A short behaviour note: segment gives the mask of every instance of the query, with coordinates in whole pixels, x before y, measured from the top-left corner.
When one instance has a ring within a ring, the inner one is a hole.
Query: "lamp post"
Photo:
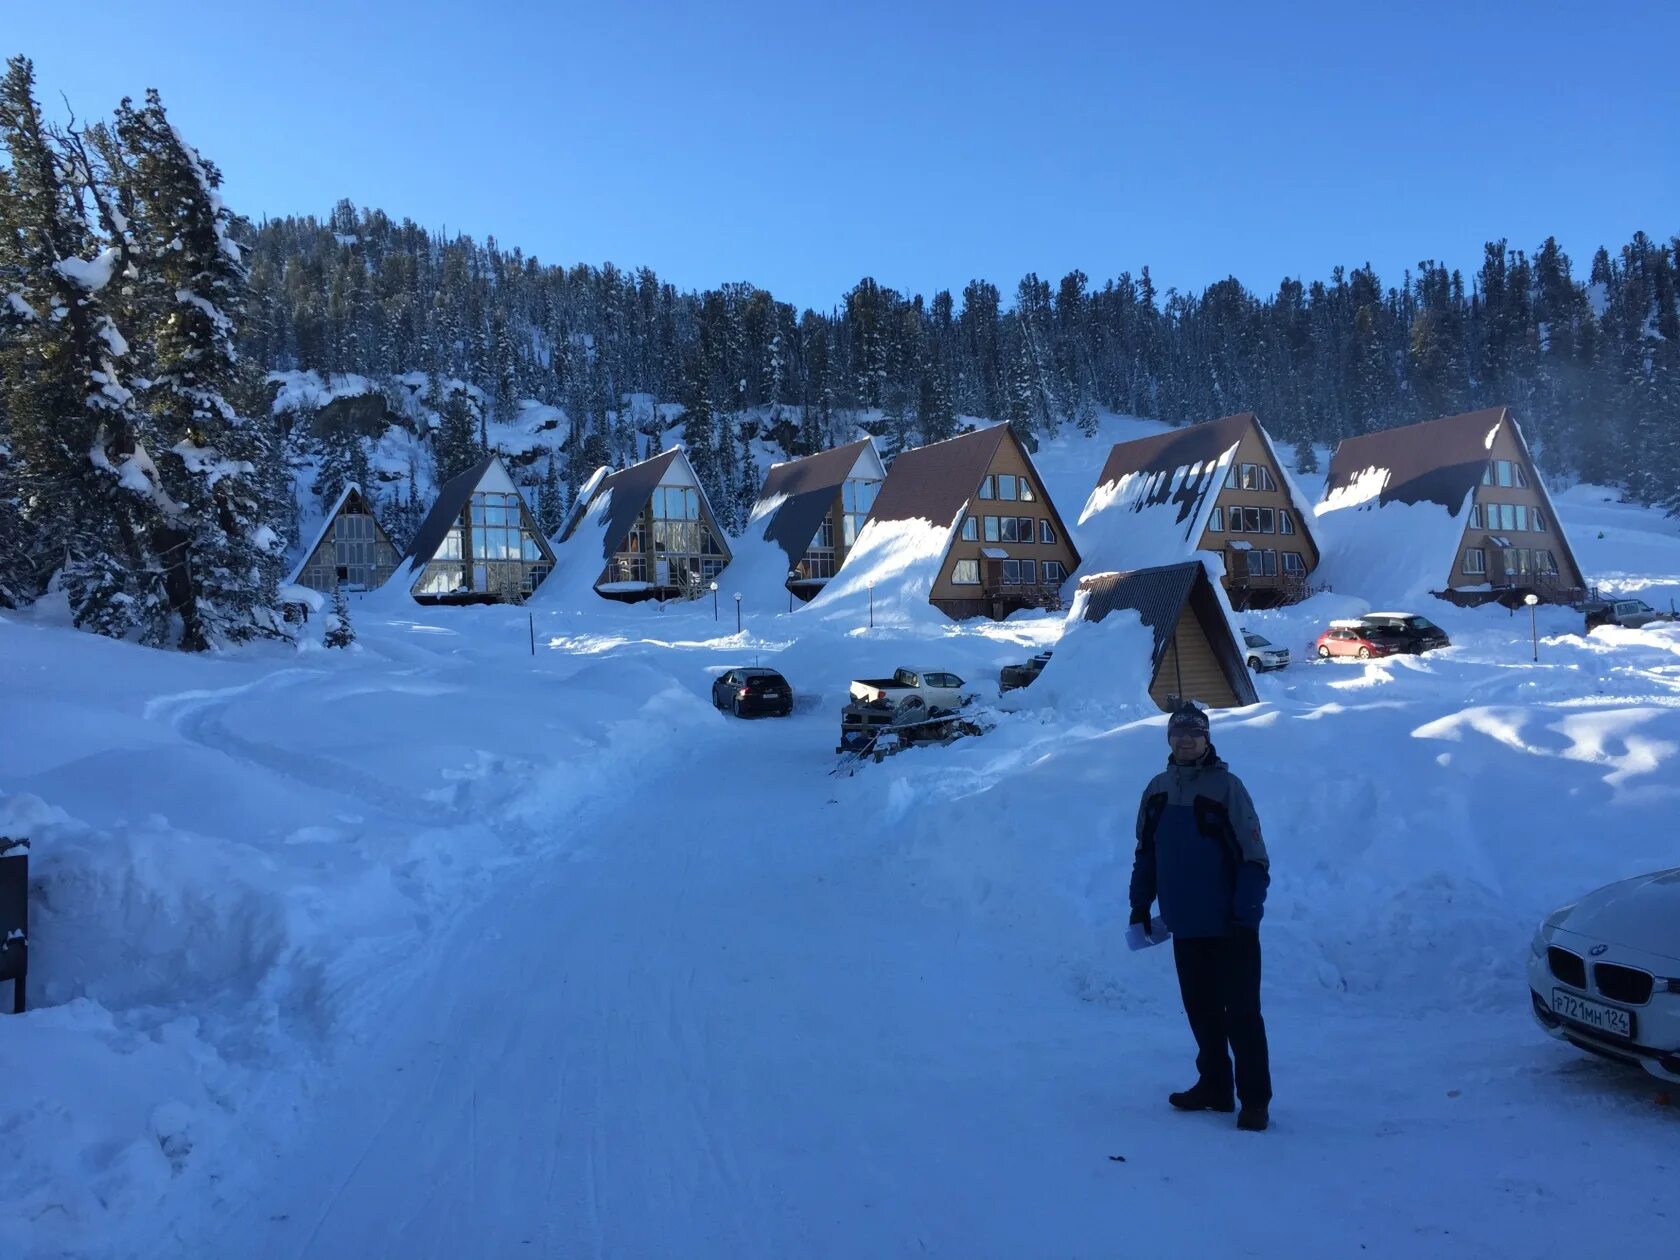
[[[1531,636],[1533,644],[1533,661],[1538,662],[1538,652],[1536,607],[1538,603],[1538,597],[1531,592],[1524,596],[1524,602],[1528,605],[1531,616]]]
[[[867,584],[869,599],[869,627],[873,628],[873,591],[874,581],[870,580]]]
[[[737,632],[740,633],[742,629],[741,620],[741,603],[742,597],[741,593],[737,592],[733,595],[737,613]]]
[[[718,620],[718,596],[719,584],[714,580],[709,583],[710,591],[712,592],[714,601],[714,621]]]
[[[794,594],[792,585],[796,580],[798,576],[796,569],[790,569],[787,576],[788,586],[788,597],[789,605],[788,609],[791,614],[793,607]]]

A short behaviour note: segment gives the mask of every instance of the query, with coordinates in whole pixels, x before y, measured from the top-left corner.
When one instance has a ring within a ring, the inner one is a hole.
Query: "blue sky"
[[[1597,245],[1680,231],[1679,3],[1222,3],[628,4],[293,0],[285,5],[14,0],[4,6],[0,51],[34,57],[43,101],[93,116],[155,85],[180,129],[225,171],[229,204],[250,216],[326,212],[339,197],[523,249],[547,262],[647,265],[684,289],[750,280],[799,305],[831,306],[862,276],[924,295],[984,276],[1009,293],[1029,269],[1053,282],[1075,266],[1097,281],[1148,264],[1159,287],[1198,288],[1232,273],[1257,288],[1371,261],[1387,283],[1423,257],[1474,270],[1485,240],[1502,236],[1527,249],[1555,234],[1583,271]]]

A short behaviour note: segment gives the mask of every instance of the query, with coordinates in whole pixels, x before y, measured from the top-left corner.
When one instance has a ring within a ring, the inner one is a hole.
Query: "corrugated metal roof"
[[[1114,445],[1097,482],[1099,486],[1117,483],[1128,475],[1171,471],[1198,463],[1210,464],[1239,442],[1256,420],[1253,412],[1245,412]]]
[[[950,527],[961,509],[977,491],[1008,431],[1007,425],[999,424],[904,452],[894,460],[872,510],[871,518],[887,522],[925,519],[940,527]]]

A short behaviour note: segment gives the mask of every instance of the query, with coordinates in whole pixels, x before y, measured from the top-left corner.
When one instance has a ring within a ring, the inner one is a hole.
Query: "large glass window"
[[[877,480],[849,479],[842,486],[843,536],[846,547],[853,545],[861,531],[876,498],[881,483]]]
[[[1520,531],[1527,531],[1529,527],[1528,522],[1528,509],[1526,505],[1518,504],[1514,505],[1515,519],[1514,528]]]
[[[1486,558],[1484,549],[1478,548],[1467,548],[1464,553],[1463,569],[1465,573],[1473,575],[1482,575],[1486,573]]]
[[[1044,561],[1041,565],[1042,581],[1046,584],[1058,584],[1065,580],[1066,572],[1061,562],[1055,561]]]
[[[1039,540],[1041,544],[1048,545],[1053,544],[1058,540],[1049,518],[1041,518],[1039,522]]]
[[[1277,516],[1280,534],[1292,535],[1296,532],[1292,513],[1286,509],[1278,509]]]
[[[1212,510],[1209,527],[1211,532],[1224,532],[1224,508],[1216,505]]]
[[[1299,553],[1291,551],[1284,551],[1282,555],[1283,568],[1285,573],[1291,575],[1300,575],[1305,573],[1305,567],[1303,558]]]
[[[1028,478],[1020,475],[1017,479],[1017,485],[1020,502],[1036,502],[1036,494]]]
[[[984,477],[980,486],[978,497],[984,500],[990,500],[996,498],[994,477],[989,475]]]
[[[963,520],[961,528],[961,538],[966,541],[977,541],[979,536],[979,522],[977,518],[970,516]]]
[[[998,474],[996,478],[997,496],[998,500],[1013,501],[1018,498],[1017,489],[1017,478],[1009,474]]]
[[[988,542],[999,542],[999,518],[995,516],[985,516],[984,521],[984,539]]]
[[[952,581],[954,585],[976,585],[980,584],[979,563],[976,559],[956,560],[953,568]]]
[[[1537,532],[1543,532],[1547,529],[1546,519],[1540,508],[1534,508],[1530,510],[1531,528]]]
[[[1020,541],[1018,529],[1019,518],[1013,517],[1002,517],[1000,521],[1000,538],[1002,542],[1012,543]]]
[[[1550,549],[1534,549],[1534,570],[1538,573],[1550,575],[1556,575],[1558,570],[1554,554]]]
[[[1483,512],[1482,505],[1478,503],[1473,503],[1470,508],[1468,524],[1470,528],[1475,529],[1483,528]]]

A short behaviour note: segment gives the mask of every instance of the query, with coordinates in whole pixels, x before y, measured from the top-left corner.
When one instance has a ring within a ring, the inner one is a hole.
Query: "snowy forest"
[[[440,233],[341,201],[327,216],[248,222],[221,203],[219,171],[173,128],[155,91],[96,123],[49,124],[40,111],[30,62],[12,58],[0,95],[0,607],[62,591],[78,626],[193,649],[285,632],[276,612],[282,561],[297,532],[296,467],[332,467],[337,484],[367,465],[365,438],[336,442],[275,417],[273,373],[360,374],[396,397],[424,382],[427,460],[381,496],[406,537],[430,488],[471,463],[527,399],[565,412],[558,457],[521,463],[548,521],[595,467],[635,458],[674,423],[725,522],[742,526],[756,486],[755,441],[792,456],[871,430],[887,454],[953,434],[964,416],[1010,422],[1030,447],[1067,425],[1090,433],[1103,410],[1189,424],[1249,409],[1311,469],[1314,443],[1486,405],[1512,404],[1553,475],[1621,486],[1632,499],[1680,511],[1680,236],[1599,249],[1582,275],[1552,239],[1531,253],[1494,241],[1471,276],[1433,261],[1386,283],[1366,266],[1258,295],[1229,278],[1196,294],[1158,288],[1147,267],[1096,284],[1078,270],[1053,283],[1028,274],[1008,293],[984,279],[925,299],[862,279],[828,311],[799,310],[747,282],[681,293],[648,269],[545,264],[515,248]]]

